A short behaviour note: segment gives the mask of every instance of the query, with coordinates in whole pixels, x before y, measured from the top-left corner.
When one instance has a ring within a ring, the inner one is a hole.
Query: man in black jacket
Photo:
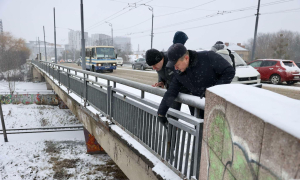
[[[187,50],[184,45],[178,43],[171,46],[168,51],[168,56],[169,60],[166,67],[174,67],[176,71],[174,71],[174,76],[170,85],[162,100],[158,110],[158,117],[161,122],[166,123],[167,121],[165,116],[169,108],[172,104],[180,91],[180,87],[183,86],[189,90],[190,94],[197,96],[201,98],[205,96],[206,89],[214,85],[227,84],[231,83],[232,79],[234,78],[235,72],[233,68],[223,57],[216,53],[212,51],[203,51],[199,52]]]
[[[174,67],[167,68],[166,66],[168,62],[167,52],[159,52],[159,51],[155,49],[151,49],[146,52],[146,60],[147,64],[153,67],[153,69],[157,71],[158,75],[158,82],[151,86],[155,87],[159,87],[168,89],[172,81],[174,74]],[[170,107],[174,108],[172,109],[180,110],[181,106],[181,103],[174,101]],[[189,94],[189,93],[188,89],[183,86],[179,86],[179,92]],[[191,113],[193,112],[193,108],[189,106]],[[173,117],[171,117],[175,119],[177,118]]]

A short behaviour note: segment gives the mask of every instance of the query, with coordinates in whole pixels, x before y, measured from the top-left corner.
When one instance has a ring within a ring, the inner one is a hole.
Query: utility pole
[[[45,59],[47,62],[47,58],[46,47],[45,34],[45,30],[43,25],[44,38],[44,42],[45,50]]]
[[[54,16],[54,37],[55,51],[55,62],[57,65],[57,55],[56,42],[56,29],[55,16],[55,7],[53,8]]]
[[[81,32],[82,36],[81,43],[81,51],[82,63],[81,65],[83,70],[86,70],[86,66],[85,51],[85,46],[84,31],[84,25],[83,10],[83,0],[81,0],[81,6],[80,4],[81,10]]]
[[[260,13],[259,15],[260,4],[260,0],[258,0],[258,5],[256,17],[256,22],[255,26],[254,39],[253,44],[252,55],[252,59],[251,60],[253,61],[255,57],[255,53],[256,43],[257,33],[258,23],[259,17]]]
[[[151,35],[151,48],[152,50],[153,40],[153,22],[154,18],[153,7],[149,5],[143,4],[140,5],[148,6],[148,8],[151,12],[152,10],[152,22]]]
[[[39,49],[39,57],[41,61],[41,59],[40,46],[40,41],[38,36]]]
[[[4,137],[4,141],[7,142],[8,142],[7,134],[6,133],[6,129],[4,121],[3,113],[2,109],[1,100],[0,101],[0,114],[1,118],[2,130]]]
[[[113,28],[112,24],[106,21],[104,22],[109,24],[110,27],[111,25],[111,29],[112,39],[112,46],[114,46],[113,39]]]

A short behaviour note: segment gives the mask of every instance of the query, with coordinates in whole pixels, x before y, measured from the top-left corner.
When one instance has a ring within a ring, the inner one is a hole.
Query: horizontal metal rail
[[[81,126],[67,126],[51,127],[46,127],[30,128],[26,128],[10,129],[6,129],[6,131],[19,131],[34,130],[39,130],[54,129],[69,129],[67,128],[72,129],[78,128],[76,129],[80,128],[83,128],[83,126],[79,125]],[[1,132],[3,130],[1,129],[0,129]]]
[[[84,107],[88,104],[98,110],[109,119],[130,134],[151,152],[155,155],[181,177],[190,179],[192,176],[199,177],[200,160],[201,152],[201,145],[203,125],[203,119],[199,119],[199,111],[204,109],[204,99],[195,96],[184,94],[180,94],[176,101],[195,107],[195,117],[174,109],[169,109],[168,114],[168,130],[158,121],[157,116],[158,103],[145,98],[145,92],[161,96],[163,96],[166,90],[128,80],[101,74],[86,71],[41,61],[32,61],[32,64],[44,72],[51,79],[60,86],[62,85],[67,88],[68,93],[72,92],[76,94],[84,100]],[[139,95],[123,90],[118,84],[124,85],[140,91]]]
[[[41,133],[54,132],[58,132],[73,131],[81,131],[84,129],[82,128],[77,128],[75,129],[64,129],[54,130],[50,130],[34,131],[10,131],[5,133],[8,134],[20,134],[35,133]],[[3,134],[1,131],[0,134]]]

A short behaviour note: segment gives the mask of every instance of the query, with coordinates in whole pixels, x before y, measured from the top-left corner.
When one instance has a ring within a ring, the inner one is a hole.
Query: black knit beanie
[[[150,49],[146,51],[146,61],[149,66],[152,66],[156,64],[161,61],[163,57],[162,53],[155,49]]]

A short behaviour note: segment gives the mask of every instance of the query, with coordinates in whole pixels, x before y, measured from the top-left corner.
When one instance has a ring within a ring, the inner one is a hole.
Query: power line
[[[202,20],[213,17],[220,15],[228,14],[230,13],[242,11],[246,10],[250,10],[257,7],[255,6],[251,6],[247,7],[246,7],[229,11],[223,12],[217,12],[216,14],[212,14],[204,16],[199,18],[188,20],[181,22],[176,23],[163,26],[155,28],[156,30],[159,29],[167,28],[172,26],[181,25],[183,24],[192,22]],[[260,6],[264,6],[264,7],[286,2],[295,1],[293,0],[278,0],[280,1],[276,1],[268,3],[263,4]],[[128,35],[136,34],[140,33],[144,33],[149,29],[133,33],[127,34]],[[248,8],[252,8],[250,9]]]
[[[197,7],[205,5],[213,2],[217,0],[213,0],[208,2],[207,2],[193,7],[185,9],[186,10],[183,10],[171,13],[160,15],[159,15],[155,17],[160,17],[170,15],[175,14],[186,11],[192,9],[196,8]]]
[[[135,27],[150,20],[152,18],[150,18],[137,24],[126,28],[120,29],[115,30],[115,31],[119,31],[127,29],[134,27]]]
[[[88,30],[93,29],[91,27],[95,28],[92,26],[94,26],[102,22],[115,15],[121,12],[130,6],[126,5],[128,6],[125,7],[121,10],[107,17],[93,25],[87,28]]]
[[[294,8],[296,9],[292,9],[280,11],[266,13],[260,14],[263,15],[274,14],[281,13],[294,12],[300,12],[296,10],[300,10],[300,8]]]
[[[220,24],[224,23],[238,20],[247,18],[255,16],[253,15],[249,15],[251,16],[240,17],[242,18],[230,19],[232,20],[225,21],[214,23],[209,24],[205,25],[197,26],[183,29],[181,30],[186,30],[198,28],[203,27],[214,25]],[[174,30],[171,31],[159,32],[155,34],[161,34],[170,32],[174,32]]]

